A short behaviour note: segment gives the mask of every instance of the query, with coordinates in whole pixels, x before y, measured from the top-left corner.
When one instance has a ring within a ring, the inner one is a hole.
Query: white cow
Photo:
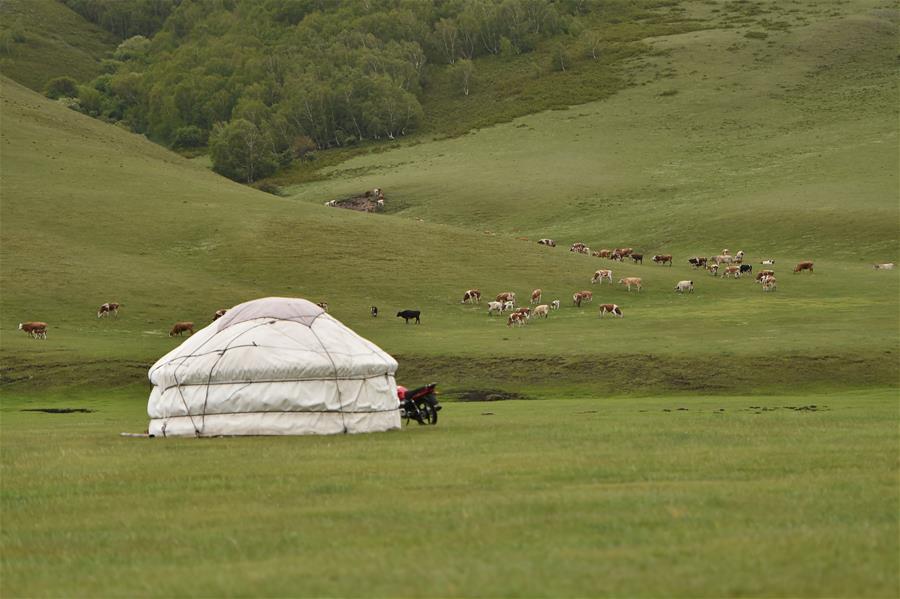
[[[489,311],[488,309],[489,316],[492,316],[495,311],[499,314],[503,312],[503,302],[493,301],[488,302]]]
[[[681,293],[690,292],[692,293],[694,289],[693,282],[689,280],[683,280],[679,281],[674,289],[675,292]]]

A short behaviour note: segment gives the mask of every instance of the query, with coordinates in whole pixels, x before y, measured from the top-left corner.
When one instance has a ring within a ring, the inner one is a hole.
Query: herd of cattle
[[[502,292],[488,303],[488,315],[508,313],[507,326],[524,325],[532,318],[548,318],[551,311],[561,309],[561,300],[555,299],[546,304],[541,303],[543,295],[542,289],[534,289],[531,294],[530,307],[518,306],[515,292]],[[744,251],[739,251],[732,255],[728,249],[723,249],[719,255],[709,257],[693,256],[686,261],[695,269],[705,269],[710,275],[737,279],[746,274],[752,275],[752,265],[744,263]],[[632,248],[604,249],[593,251],[583,243],[578,242],[570,245],[570,252],[578,253],[621,262],[629,258],[636,264],[643,264],[643,254],[634,252]],[[47,339],[48,323],[39,321],[19,323],[18,328],[34,339]],[[764,292],[776,291],[777,285],[774,269],[760,269],[754,277]],[[107,302],[98,307],[97,318],[117,317],[121,303]],[[186,332],[193,335],[195,326],[192,321],[181,321],[174,324],[169,333],[170,337],[181,336]],[[599,315],[602,319],[607,313],[622,319],[624,313],[618,304],[605,303],[599,305]],[[588,302],[593,302],[593,294],[589,289],[573,292],[572,299],[574,306],[579,307]],[[613,271],[609,269],[598,269],[591,279],[591,284],[607,282],[613,285]],[[630,292],[633,286],[639,293],[643,285],[642,277],[623,277],[617,281]],[[463,295],[461,303],[480,303],[482,295],[479,289],[469,289]],[[396,314],[407,323],[412,320],[419,325],[421,312],[417,310],[404,310]],[[674,286],[675,293],[693,293],[695,283],[691,280],[681,280]],[[650,259],[654,264],[673,266],[673,255],[656,254]],[[804,261],[794,265],[793,273],[814,272],[814,262]],[[873,264],[875,270],[894,270],[895,263]],[[551,239],[539,239],[538,244],[556,248],[556,242]],[[223,316],[227,310],[219,309],[213,315],[213,322]],[[761,260],[762,266],[774,266],[775,259]],[[378,317],[378,308],[372,305],[369,313],[374,317]],[[316,304],[327,311],[329,306],[325,301]]]

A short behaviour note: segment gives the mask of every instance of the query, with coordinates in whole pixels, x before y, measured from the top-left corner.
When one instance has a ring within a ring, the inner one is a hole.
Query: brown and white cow
[[[892,263],[883,263],[881,264],[873,264],[874,270],[893,270],[896,264]]]
[[[618,253],[623,257],[627,257],[629,256],[633,253],[633,249],[629,247],[624,247],[626,248],[618,248],[614,251]]]
[[[652,261],[657,264],[664,264],[668,263],[671,267],[672,265],[673,259],[672,255],[655,255],[652,257]]]
[[[624,260],[624,256],[617,250],[615,250],[610,254],[609,259],[610,259],[614,261],[618,261],[620,262]]]
[[[117,317],[118,310],[121,304],[114,302],[103,303],[98,309],[97,314],[98,319],[104,316],[108,316],[111,314],[115,317]]]
[[[227,311],[227,309],[220,309],[215,312],[212,320],[214,321],[217,320],[223,316],[224,316]]]
[[[515,292],[502,292],[495,297],[495,301],[504,302],[513,302],[515,305],[516,297]]]
[[[598,257],[603,258],[608,258],[612,255],[612,250],[608,249],[600,249],[598,253]]]
[[[504,303],[499,301],[492,301],[488,303],[489,308],[488,312],[489,316],[493,316],[493,313],[496,312],[500,315],[504,310]]]
[[[581,253],[585,247],[586,247],[584,243],[580,242],[575,242],[577,243],[573,243],[570,247],[570,252],[579,253]]]
[[[468,289],[464,294],[463,298],[460,303],[480,303],[481,295],[480,290],[476,289]]]
[[[598,281],[602,284],[604,279],[608,280],[611,285],[613,282],[613,271],[606,269],[596,270],[591,280],[592,284],[599,282]]]
[[[730,276],[736,279],[741,277],[741,271],[740,266],[736,265],[728,265],[725,269],[722,275],[723,279]]]
[[[593,296],[593,295],[592,291],[588,290],[583,290],[578,293],[580,293],[582,297],[582,301],[592,302]]]
[[[531,294],[531,298],[530,302],[532,305],[539,304],[541,300],[542,294],[542,289],[538,288],[533,290]]]
[[[713,276],[718,276],[719,265],[715,263],[710,263],[712,264],[707,264],[706,268],[710,273]]]
[[[705,257],[691,257],[688,261],[693,268],[698,268],[707,266],[708,259]]]
[[[709,260],[717,264],[731,264],[734,260],[732,256],[726,254],[722,254],[714,257]]]
[[[627,277],[619,280],[618,283],[625,285],[628,291],[630,291],[632,286],[635,286],[640,293],[642,286],[642,279],[638,277]]]
[[[546,304],[543,304],[536,306],[533,312],[533,316],[537,318],[548,318],[550,307]]]
[[[559,310],[561,306],[561,303],[559,299],[554,299],[551,303],[550,305],[552,310]]]
[[[623,314],[621,308],[616,304],[601,304],[600,307],[599,317],[603,318],[605,314],[609,313],[616,317],[622,318]]]
[[[176,322],[173,326],[169,334],[170,338],[176,335],[181,336],[183,332],[188,332],[192,335],[194,332],[194,322],[185,321],[181,322]]]
[[[508,317],[507,326],[512,326],[513,324],[521,326],[525,324],[526,318],[524,314],[516,312],[512,312]]]
[[[742,264],[743,262],[744,255],[745,255],[743,250],[739,250],[735,255],[734,258],[734,262],[739,263],[737,264]]]
[[[546,239],[539,239],[537,243],[541,245],[543,245],[551,247],[556,247],[556,242],[554,241],[556,240],[544,238]]]
[[[30,322],[18,323],[18,330],[22,330],[34,339],[47,339],[47,328],[48,326],[46,322],[36,321]]]
[[[762,279],[768,276],[774,276],[774,270],[767,270],[763,269],[765,270],[760,270],[757,274],[755,278],[757,283],[761,283]]]
[[[777,290],[777,284],[775,276],[766,276],[762,281],[762,288],[764,292],[775,291]]]
[[[793,273],[798,273],[807,270],[811,273],[815,272],[814,271],[814,263],[811,261],[804,261],[797,264],[793,269]]]

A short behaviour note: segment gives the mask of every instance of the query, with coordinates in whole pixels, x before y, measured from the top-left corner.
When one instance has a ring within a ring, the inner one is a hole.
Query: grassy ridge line
[[[860,2],[846,9],[860,13],[830,18],[805,5],[811,24],[773,33],[766,42],[745,38],[741,29],[706,30],[648,41],[664,55],[645,60],[644,84],[602,102],[532,116],[464,136],[352,159],[329,170],[334,179],[290,188],[297,198],[318,201],[341,196],[356,188],[382,186],[399,215],[534,237],[549,236],[568,241],[583,240],[596,248],[626,244],[652,251],[703,252],[698,240],[715,248],[740,246],[760,253],[780,251],[851,260],[889,261],[900,257],[898,233],[897,112],[893,60],[897,26],[888,13],[871,11],[872,3]],[[661,81],[653,75],[661,69],[676,73]]]
[[[25,35],[25,42],[11,44],[7,52],[0,54],[0,73],[36,91],[42,91],[49,80],[61,76],[70,76],[80,82],[87,82],[101,73],[100,60],[109,56],[116,48],[117,42],[113,36],[99,27],[89,22],[57,0],[4,0],[0,5],[0,32],[18,26]]]
[[[279,438],[122,439],[117,432],[143,430],[147,421],[143,399],[96,390],[4,399],[0,412],[4,425],[0,589],[4,596],[59,596],[77,588],[80,595],[178,596],[187,595],[355,596],[361,593],[388,596],[736,596],[892,596],[898,585],[897,403],[895,389],[810,396],[663,398],[447,404],[437,427],[411,427],[393,434]],[[84,407],[96,412],[64,415],[19,411],[47,407]],[[428,575],[411,576],[400,564],[418,563],[428,555]]]

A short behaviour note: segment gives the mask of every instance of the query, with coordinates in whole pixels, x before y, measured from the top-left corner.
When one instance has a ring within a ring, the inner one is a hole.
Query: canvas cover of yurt
[[[391,356],[338,321],[314,303],[301,299],[271,297],[246,302],[229,309],[225,315],[196,333],[156,362],[148,372],[153,388],[148,402],[149,434],[157,436],[286,435],[376,432],[401,428],[395,376],[398,364]]]

